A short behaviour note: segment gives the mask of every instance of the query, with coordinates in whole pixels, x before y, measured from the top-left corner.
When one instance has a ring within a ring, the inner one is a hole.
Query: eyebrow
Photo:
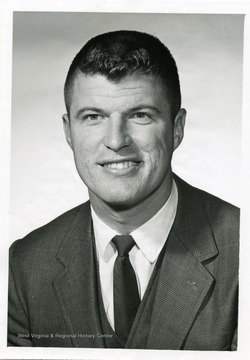
[[[94,107],[82,107],[84,108],[79,109],[76,114],[76,117],[78,117],[83,113],[89,111],[100,113],[101,111],[103,114],[104,110],[103,109]]]
[[[144,109],[148,109],[158,113],[162,113],[162,111],[160,111],[157,107],[146,104],[141,104],[133,108],[129,109],[128,113],[129,112],[134,112],[139,111]]]
[[[162,113],[157,107],[146,104],[141,104],[137,106],[127,110],[126,113],[129,113],[143,110],[144,109],[148,109],[153,111],[159,114]],[[79,117],[82,113],[86,112],[91,111],[99,113],[105,113],[107,112],[103,109],[95,107],[84,107],[80,109],[79,109],[76,114],[76,117]]]

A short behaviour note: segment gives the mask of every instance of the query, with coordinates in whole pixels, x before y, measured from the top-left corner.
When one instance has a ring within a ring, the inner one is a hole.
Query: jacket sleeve
[[[25,346],[27,347],[32,346],[32,342],[30,336],[28,315],[24,305],[21,300],[17,290],[13,267],[12,263],[12,259],[13,245],[10,250],[10,255],[9,278],[9,289],[8,312],[8,346]]]

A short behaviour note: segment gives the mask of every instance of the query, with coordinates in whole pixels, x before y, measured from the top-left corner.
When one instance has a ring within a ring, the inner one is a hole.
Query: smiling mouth
[[[123,161],[121,162],[112,162],[104,164],[101,165],[105,168],[107,168],[117,170],[121,170],[131,168],[139,165],[140,161]]]

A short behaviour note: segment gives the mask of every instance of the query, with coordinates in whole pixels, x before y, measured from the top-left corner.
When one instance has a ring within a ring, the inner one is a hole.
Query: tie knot
[[[135,242],[132,236],[128,235],[116,235],[112,240],[112,241],[116,247],[118,254],[119,257],[123,257],[128,256],[128,254],[132,248],[135,244]]]

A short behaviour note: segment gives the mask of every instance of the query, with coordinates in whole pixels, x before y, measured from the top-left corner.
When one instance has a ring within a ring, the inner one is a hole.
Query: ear
[[[184,135],[184,131],[186,115],[186,110],[181,108],[175,118],[174,123],[174,127],[173,131],[174,133],[174,137],[173,150],[174,150],[179,146],[182,141]]]
[[[63,122],[64,131],[67,142],[72,149],[71,133],[70,124],[70,120],[68,115],[66,114],[65,114],[62,116]]]

